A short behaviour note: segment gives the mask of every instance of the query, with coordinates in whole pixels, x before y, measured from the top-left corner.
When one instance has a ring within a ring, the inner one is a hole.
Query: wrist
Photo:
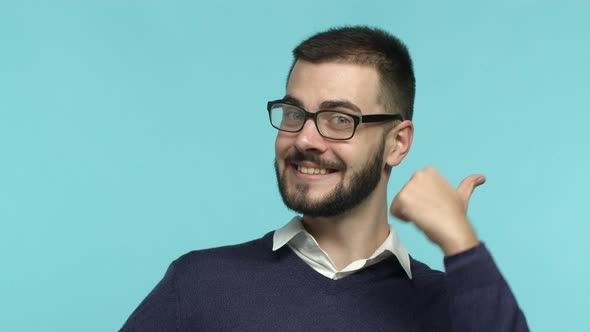
[[[440,247],[443,252],[445,256],[451,256],[468,250],[478,246],[480,242],[469,222],[464,225],[468,226],[463,229],[463,230],[455,232],[453,237],[450,237],[445,243],[441,243]]]
[[[464,252],[473,248],[479,245],[480,244],[479,240],[475,239],[475,240],[467,242],[460,243],[456,243],[452,245],[444,247],[441,247],[445,256],[451,256]]]

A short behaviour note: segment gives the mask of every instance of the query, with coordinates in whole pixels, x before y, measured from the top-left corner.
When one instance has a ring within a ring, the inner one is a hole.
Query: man
[[[456,190],[433,167],[418,171],[395,197],[389,211],[400,219],[412,222],[445,253],[445,273],[434,271],[410,257],[388,222],[387,184],[392,168],[400,163],[409,151],[413,136],[412,118],[415,84],[411,61],[405,45],[385,31],[364,27],[347,27],[316,34],[294,49],[294,62],[289,74],[286,94],[282,99],[268,103],[270,122],[277,129],[275,166],[281,196],[289,208],[302,214],[280,229],[248,243],[192,252],[175,260],[162,280],[127,321],[122,331],[269,330],[335,330],[456,331],[528,331],[526,321],[511,292],[485,247],[478,239],[466,216],[467,205],[473,189],[486,181],[482,175],[467,176]]]

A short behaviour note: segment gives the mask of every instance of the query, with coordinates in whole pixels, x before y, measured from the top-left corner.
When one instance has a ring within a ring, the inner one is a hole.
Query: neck
[[[340,215],[332,217],[318,217],[304,216],[303,221],[304,227],[316,240],[320,246],[329,256],[339,271],[356,260],[368,258],[385,241],[389,234],[387,214],[386,184],[380,183],[370,196],[358,206]]]

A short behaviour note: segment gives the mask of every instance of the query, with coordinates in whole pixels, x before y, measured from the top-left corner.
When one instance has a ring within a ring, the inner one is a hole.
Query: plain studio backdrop
[[[590,331],[588,270],[588,188],[590,184],[588,81],[590,73],[590,7],[586,1],[325,1],[309,0],[292,2],[272,1],[3,1],[0,10],[0,331],[116,331],[160,279],[171,261],[187,251],[248,241],[280,227],[292,217],[279,198],[273,166],[275,130],[269,125],[265,102],[282,97],[293,46],[312,34],[332,26],[364,24],[380,27],[400,37],[408,45],[414,61],[417,83],[414,145],[407,159],[393,171],[389,189],[390,201],[415,170],[434,164],[455,185],[467,174],[481,172],[489,179],[473,196],[469,214],[481,239],[487,244],[509,282],[534,331]],[[412,226],[392,219],[411,255],[441,270],[442,253]]]

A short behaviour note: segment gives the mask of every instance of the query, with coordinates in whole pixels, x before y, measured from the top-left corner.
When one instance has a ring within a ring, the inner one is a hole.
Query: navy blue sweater
[[[526,321],[509,288],[484,245],[445,259],[446,273],[433,270],[416,260],[411,259],[412,279],[408,278],[395,256],[339,280],[330,280],[306,265],[287,245],[273,253],[272,248],[272,231],[262,238],[242,244],[191,252],[174,261],[160,282],[128,319],[121,331],[306,331],[310,330],[373,331],[528,331]]]

